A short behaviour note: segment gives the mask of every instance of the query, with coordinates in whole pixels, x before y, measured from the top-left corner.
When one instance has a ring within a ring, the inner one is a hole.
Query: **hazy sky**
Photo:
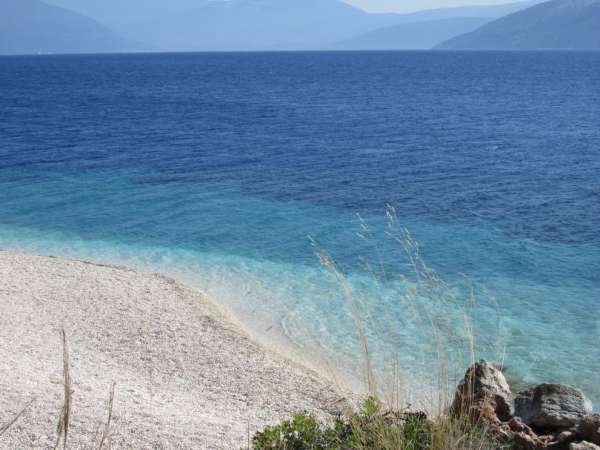
[[[515,2],[519,0],[474,0],[470,1],[466,0],[343,0],[348,3],[359,7],[364,10],[376,12],[407,12],[427,9],[458,6],[480,4],[502,4]]]

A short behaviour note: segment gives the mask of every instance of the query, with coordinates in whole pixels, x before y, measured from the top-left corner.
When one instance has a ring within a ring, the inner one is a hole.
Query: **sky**
[[[518,0],[474,0],[470,1],[464,0],[344,0],[345,2],[353,5],[370,12],[409,12],[427,9],[450,7],[479,4],[500,4],[511,3]]]

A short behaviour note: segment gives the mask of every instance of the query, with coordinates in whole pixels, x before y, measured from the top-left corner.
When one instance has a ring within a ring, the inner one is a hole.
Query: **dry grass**
[[[441,413],[449,406],[456,383],[466,368],[476,360],[475,334],[471,317],[471,309],[484,302],[491,306],[499,319],[498,309],[494,298],[488,291],[470,282],[466,276],[460,276],[461,286],[450,285],[425,262],[418,243],[405,228],[398,226],[396,214],[391,206],[386,211],[387,222],[383,230],[369,225],[359,215],[357,237],[367,247],[369,256],[360,259],[361,272],[369,275],[371,288],[366,291],[354,287],[352,280],[331,255],[324,251],[313,240],[313,246],[322,265],[331,276],[339,290],[355,325],[355,337],[361,352],[363,379],[367,393],[381,398],[387,405],[399,410],[408,403],[402,397],[411,384],[407,378],[418,377],[417,363],[422,373],[429,373],[429,390],[435,398],[427,399],[431,406],[435,406],[435,411]],[[407,337],[406,326],[414,327],[410,340],[418,343],[421,352],[404,365],[403,350]],[[490,342],[478,342],[478,348],[495,349],[500,320],[496,320],[496,329],[488,330]],[[398,323],[399,312],[405,320],[404,324]],[[340,324],[327,323],[333,329]]]
[[[60,332],[63,348],[63,404],[59,416],[57,426],[57,436],[54,450],[57,450],[62,444],[63,450],[67,449],[74,390],[72,384],[68,345],[66,333],[64,329]],[[116,384],[112,383],[107,406],[107,418],[105,422],[101,424],[96,433],[94,441],[96,443],[91,447],[99,450],[111,450],[111,440],[110,433],[113,413]],[[7,428],[14,423],[23,412],[24,410],[7,426]],[[0,431],[0,435],[4,432],[4,428]]]
[[[100,435],[97,439],[98,443],[97,448],[98,450],[102,450],[105,448],[109,450],[111,449],[111,445],[110,430],[113,414],[114,401],[115,391],[116,384],[114,382],[111,387],[107,408],[108,414],[107,419],[104,425],[101,433],[96,433]]]
[[[0,437],[6,433],[20,418],[25,412],[32,402],[30,402],[8,422],[0,427]]]
[[[329,254],[324,251],[313,241],[317,256],[338,287],[352,317],[355,327],[355,336],[361,351],[364,384],[368,394],[381,400],[386,409],[380,417],[401,416],[411,405],[405,394],[412,383],[404,377],[418,376],[410,365],[402,365],[402,333],[395,333],[398,328],[397,317],[393,312],[400,309],[416,326],[420,344],[426,343],[420,367],[426,367],[431,377],[430,396],[425,407],[430,417],[426,447],[418,447],[418,443],[406,438],[405,425],[375,418],[368,429],[355,428],[355,432],[364,434],[364,442],[355,442],[351,448],[370,449],[485,450],[502,448],[488,436],[483,426],[471,423],[469,418],[452,418],[448,413],[456,386],[466,367],[476,362],[476,348],[494,349],[498,359],[502,359],[496,341],[499,329],[499,310],[494,298],[486,289],[474,285],[464,275],[461,289],[451,286],[424,262],[419,245],[405,228],[399,227],[394,209],[388,206],[386,213],[387,221],[382,238],[375,233],[382,230],[374,229],[359,216],[356,237],[365,244],[371,243],[370,257],[361,259],[362,272],[368,273],[375,289],[365,293],[353,288],[351,279]],[[482,301],[481,296],[496,313],[496,328],[490,331],[489,342],[479,342],[477,347],[470,310]],[[394,245],[396,253],[390,250]]]
[[[486,428],[480,424],[473,424],[467,418],[457,419],[446,416],[439,416],[434,420],[435,426],[432,428],[430,450],[501,450],[507,446],[495,441],[488,433]]]
[[[63,347],[63,388],[64,392],[63,401],[63,405],[60,412],[57,427],[57,440],[54,449],[58,449],[61,443],[63,444],[63,449],[67,450],[67,445],[69,428],[73,393],[70,370],[69,355],[65,330],[61,330],[61,336]]]
[[[62,448],[66,450],[68,446],[68,440],[74,390],[73,390],[67,338],[64,328],[60,333],[63,349],[63,403],[60,412],[57,425],[57,435],[54,450],[57,450],[62,444]],[[99,428],[94,441],[97,443],[91,447],[99,450],[111,450],[110,430],[113,417],[113,410],[116,384],[112,383],[109,398],[107,405],[107,419]],[[22,416],[33,402],[32,400],[17,414],[8,422],[0,427],[0,437],[2,437]]]

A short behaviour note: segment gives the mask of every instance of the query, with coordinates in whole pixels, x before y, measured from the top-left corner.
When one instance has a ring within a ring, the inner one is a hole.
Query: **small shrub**
[[[253,440],[254,449],[259,450],[267,449],[296,450],[314,449],[319,450],[339,449],[346,448],[342,446],[348,432],[348,425],[339,420],[335,423],[333,427],[322,427],[314,417],[303,414],[297,414],[290,421],[286,421],[276,426],[268,427],[263,431],[256,434]]]
[[[314,417],[303,414],[294,416],[291,421],[286,421],[276,426],[268,427],[263,431],[256,434],[253,441],[255,450],[277,449],[282,450],[360,450],[374,449],[425,450],[430,448],[433,425],[423,413],[402,413],[384,412],[381,403],[374,398],[369,398],[358,412],[346,419],[339,419],[331,426],[321,426]]]

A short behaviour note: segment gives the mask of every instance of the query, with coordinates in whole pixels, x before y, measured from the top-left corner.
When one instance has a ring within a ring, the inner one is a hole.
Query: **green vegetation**
[[[255,435],[252,442],[254,450],[276,449],[281,450],[494,450],[504,448],[486,434],[484,430],[466,420],[460,420],[441,417],[435,420],[429,420],[425,413],[385,411],[383,404],[373,397],[369,397],[358,412],[347,418],[339,418],[331,425],[322,425],[312,416],[300,414],[275,426],[268,427]]]

